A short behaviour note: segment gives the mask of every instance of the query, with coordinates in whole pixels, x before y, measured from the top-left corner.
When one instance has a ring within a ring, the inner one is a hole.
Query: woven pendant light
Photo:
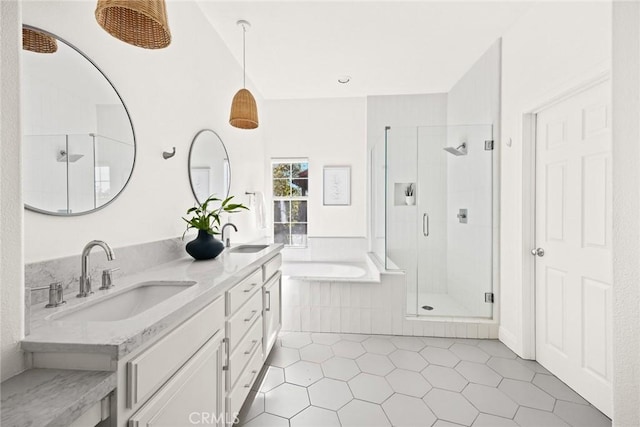
[[[247,29],[250,25],[248,21],[241,20],[236,23],[242,27],[243,33],[243,88],[236,93],[232,101],[230,117],[229,123],[236,128],[245,129],[253,129],[257,128],[259,123],[256,101],[250,91],[246,89],[246,65],[245,54],[246,50],[245,37]]]
[[[23,49],[26,50],[38,53],[53,53],[57,51],[57,40],[53,37],[38,31],[27,28],[22,28],[22,35]]]
[[[113,36],[131,45],[149,49],[160,49],[168,46],[172,40],[168,24],[165,0],[98,0],[95,15],[97,21],[101,27]]]

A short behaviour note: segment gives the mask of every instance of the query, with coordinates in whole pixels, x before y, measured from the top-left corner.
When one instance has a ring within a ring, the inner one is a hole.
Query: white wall
[[[252,131],[235,129],[228,124],[228,116],[232,97],[242,83],[242,69],[194,2],[168,1],[167,8],[173,39],[170,47],[160,50],[146,50],[126,44],[112,37],[98,26],[93,16],[95,1],[77,1],[25,2],[23,6],[24,22],[47,30],[71,42],[91,58],[111,80],[121,95],[131,114],[137,140],[136,164],[130,183],[117,200],[102,210],[85,216],[69,218],[47,216],[31,212],[25,212],[25,262],[31,262],[77,254],[90,239],[102,239],[115,247],[179,236],[185,228],[181,216],[195,203],[189,184],[187,165],[189,146],[195,134],[202,128],[211,128],[219,133],[229,152],[232,172],[231,194],[239,196],[236,200],[249,204],[245,191],[263,190],[264,153],[262,143],[262,128]],[[233,220],[239,230],[233,241],[245,241],[260,237],[255,228],[251,212],[234,215]],[[264,114],[264,102],[249,82],[248,86],[257,98],[259,113]],[[162,152],[174,146],[177,151],[176,156],[168,160],[162,159]],[[57,242],[53,246],[42,242]]]
[[[614,2],[613,7],[613,151],[613,250],[614,282],[613,294],[614,352],[614,426],[640,426],[640,306],[640,220],[638,214],[640,210],[640,171],[638,167],[640,161],[640,2]]]
[[[264,127],[265,155],[265,174],[268,224],[271,228],[272,214],[272,190],[270,186],[270,158],[307,157],[309,162],[308,235],[312,237],[338,236],[343,237],[365,237],[367,232],[366,224],[363,220],[366,214],[366,161],[367,157],[365,133],[366,117],[366,103],[364,98],[342,98],[336,99],[292,100],[274,100],[265,102]],[[322,185],[323,169],[324,165],[351,165],[351,206],[323,206]]]
[[[611,4],[606,2],[562,2],[537,3],[504,34],[502,40],[502,51],[501,196],[501,223],[500,234],[501,260],[501,286],[500,339],[518,354],[530,357],[531,353],[525,355],[523,313],[530,311],[530,299],[522,295],[525,252],[531,249],[532,242],[523,241],[523,196],[523,181],[522,164],[531,160],[523,155],[523,116],[560,89],[609,61],[611,46]],[[512,147],[505,146],[508,140],[512,140]]]
[[[7,0],[0,3],[0,139],[2,155],[0,159],[0,322],[1,361],[0,374],[0,382],[24,369],[23,357],[17,342],[23,337],[24,331],[23,321],[24,315],[24,272],[23,268],[22,221],[23,210],[20,183],[21,169],[19,79],[19,57],[21,38],[21,29],[20,2]]]
[[[493,291],[498,295],[499,267],[498,235],[499,183],[499,145],[492,151],[484,151],[484,140],[489,139],[499,140],[501,43],[498,39],[449,91],[447,106],[448,140],[447,145],[456,147],[463,142],[468,143],[468,155],[456,157],[450,154],[440,154],[446,157],[447,178],[446,205],[447,253],[448,293],[469,310],[473,316],[492,317],[492,306],[484,302],[484,293]],[[460,208],[468,208],[468,222],[462,225],[458,220],[457,215]],[[468,126],[467,125],[493,125],[493,135],[487,126]]]

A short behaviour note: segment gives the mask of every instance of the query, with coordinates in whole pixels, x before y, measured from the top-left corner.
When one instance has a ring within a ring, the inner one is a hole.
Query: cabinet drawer
[[[219,298],[163,337],[141,354],[131,359],[127,364],[127,407],[132,408],[151,394],[185,363],[207,340],[219,331],[224,330],[224,298]]]
[[[258,317],[245,337],[241,341],[235,350],[231,355],[229,370],[230,390],[235,385],[236,381],[253,355],[256,350],[260,353],[262,353],[262,341],[263,323],[262,318]]]
[[[275,274],[282,264],[282,256],[279,252],[275,257],[272,258],[268,261],[262,266],[262,281],[265,282]]]
[[[227,323],[227,336],[230,342],[230,347],[231,353],[237,347],[243,337],[254,323],[256,319],[261,317],[262,309],[262,292],[256,292],[251,298],[251,299],[234,314],[230,318]]]
[[[253,355],[246,369],[242,373],[235,386],[229,394],[228,410],[230,419],[233,419],[239,412],[246,398],[250,391],[253,384],[258,376],[262,366],[262,355],[261,351],[256,351]]]
[[[255,292],[259,290],[262,283],[262,273],[260,268],[252,273],[246,278],[232,288],[227,293],[228,304],[227,307],[227,316],[231,315],[247,301]]]

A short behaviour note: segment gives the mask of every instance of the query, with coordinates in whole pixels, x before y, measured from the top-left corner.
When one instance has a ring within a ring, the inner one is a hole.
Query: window
[[[95,193],[95,201],[97,206],[101,206],[109,201],[112,197],[111,192],[110,166],[96,166],[94,171],[95,173],[94,177]]]
[[[305,247],[307,243],[307,214],[308,192],[308,160],[304,159],[287,160],[275,158],[272,162],[272,172],[273,194],[274,242],[283,243],[287,246]]]

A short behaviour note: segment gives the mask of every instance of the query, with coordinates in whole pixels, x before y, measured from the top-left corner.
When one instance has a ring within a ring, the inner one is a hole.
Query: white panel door
[[[579,93],[537,114],[536,161],[536,246],[545,251],[536,255],[536,357],[538,361],[608,416],[612,415],[612,270],[611,126],[610,83],[606,81]]]

